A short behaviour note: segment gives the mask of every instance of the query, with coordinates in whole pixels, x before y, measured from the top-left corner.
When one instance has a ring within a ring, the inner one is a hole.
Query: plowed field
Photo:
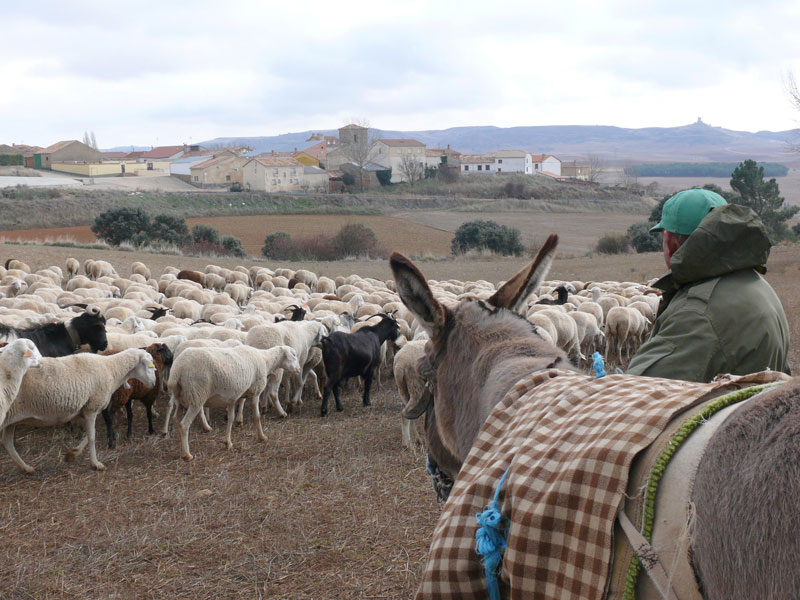
[[[449,255],[452,236],[451,232],[400,218],[380,216],[332,215],[255,215],[245,216],[198,218],[186,219],[189,229],[198,222],[218,228],[221,236],[230,235],[239,238],[248,255],[259,256],[266,235],[280,231],[286,232],[293,237],[323,234],[335,234],[342,226],[352,223],[363,224],[374,231],[381,246],[390,252],[396,250],[415,256],[426,254]],[[63,228],[19,230],[0,232],[0,236],[9,240],[39,240],[69,237],[81,242],[92,242],[96,239],[88,226]]]

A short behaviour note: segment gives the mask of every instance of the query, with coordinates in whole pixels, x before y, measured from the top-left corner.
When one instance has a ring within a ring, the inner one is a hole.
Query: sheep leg
[[[318,378],[314,370],[310,369],[308,375],[311,379],[312,385],[313,385],[312,392],[314,392],[318,400],[321,399],[322,395],[320,391],[319,385]]]
[[[99,471],[103,471],[107,469],[97,458],[95,441],[96,429],[96,419],[97,413],[93,412],[85,417],[84,421],[86,434],[89,446],[90,456],[90,461],[93,467],[94,468]]]
[[[88,442],[88,437],[86,433],[86,419],[84,415],[80,414],[73,419],[73,423],[79,426],[83,429],[84,434],[78,445],[70,449],[65,453],[64,458],[65,462],[74,462],[82,453]]]
[[[181,445],[181,458],[187,461],[191,461],[194,458],[189,449],[189,445],[188,436],[191,425],[198,413],[202,412],[202,407],[191,403],[182,420],[178,421],[178,426],[177,424]]]
[[[208,432],[214,431],[213,430],[209,423],[210,413],[210,408],[204,408],[200,411],[201,423],[205,431]]]
[[[325,387],[321,403],[321,417],[326,417],[328,413],[328,400],[332,387],[333,387],[330,378],[329,378],[328,382]]]
[[[290,381],[294,387],[294,391],[291,403],[293,406],[302,405],[302,393],[307,373],[303,373],[301,374],[294,374],[290,377]]]
[[[267,401],[273,406],[280,416],[285,418],[289,416],[288,415],[281,405],[280,401],[276,392],[274,396],[268,396]],[[261,395],[261,398],[269,394],[269,389],[265,388]],[[264,406],[267,406],[266,401]]]
[[[133,411],[132,407],[133,403],[133,399],[129,399],[129,400],[125,405],[126,412],[127,426],[126,437],[129,438],[132,436],[132,431]]]
[[[20,471],[29,474],[35,473],[35,469],[26,464],[17,453],[14,442],[16,425],[10,425],[4,429],[0,435],[0,441],[9,455],[15,463]]]
[[[237,426],[243,426],[243,412],[246,398],[242,397],[236,401],[236,406],[237,412],[235,420]]]
[[[259,398],[260,394],[254,394],[251,399],[253,407],[253,411],[255,420],[257,427],[259,438],[263,441],[267,441],[267,438],[264,432],[263,427],[261,422],[259,406]]]
[[[107,433],[108,447],[112,449],[116,446],[116,435],[113,426],[113,417],[109,408],[108,407],[105,409],[103,409],[101,413],[106,426]]]
[[[151,435],[155,434],[156,432],[153,426],[153,412],[151,404],[145,404],[146,411],[148,422],[148,434]],[[130,429],[130,423],[129,426]]]
[[[412,424],[411,420],[405,418],[401,416],[401,427],[402,443],[403,447],[408,448],[412,448],[411,434],[411,430]]]
[[[228,450],[233,449],[233,446],[231,436],[233,426],[235,418],[236,406],[236,401],[229,404],[227,408],[227,420],[226,441],[226,445]]]
[[[169,425],[172,414],[176,407],[176,402],[173,395],[171,395],[167,405],[167,411],[162,432],[163,436],[167,436],[169,432]]]

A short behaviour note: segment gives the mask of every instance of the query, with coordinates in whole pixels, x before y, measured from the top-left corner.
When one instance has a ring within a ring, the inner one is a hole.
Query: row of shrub
[[[202,224],[195,225],[190,233],[186,222],[183,218],[161,214],[151,218],[142,208],[120,208],[104,212],[97,216],[90,230],[99,238],[114,246],[126,243],[139,247],[157,244],[168,244],[176,246],[185,254],[199,254],[244,257],[246,254],[239,239],[233,236],[220,236],[217,228]]]

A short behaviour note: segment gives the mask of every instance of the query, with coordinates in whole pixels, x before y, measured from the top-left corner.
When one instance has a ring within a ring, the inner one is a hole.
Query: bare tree
[[[411,155],[406,154],[402,156],[399,168],[400,173],[411,186],[424,177],[425,167],[423,163],[416,159]]]
[[[800,112],[800,89],[798,89],[798,85],[795,77],[793,73],[789,71],[786,74],[783,79],[784,87],[787,94],[792,105],[796,111]],[[790,142],[791,149],[796,152],[800,152],[800,145],[796,142]]]
[[[622,164],[622,168],[620,172],[620,184],[629,190],[636,188],[638,185],[638,176],[636,171],[634,162],[630,159],[625,159]]]
[[[599,183],[602,177],[605,173],[607,169],[607,164],[605,159],[601,155],[595,154],[587,154],[586,163],[589,171],[587,180],[593,183]]]
[[[85,130],[83,138],[83,143],[92,148],[96,150],[98,149],[97,143],[94,131],[89,132]]]
[[[380,132],[370,127],[369,121],[362,118],[356,118],[349,121],[348,126],[355,126],[353,129],[353,137],[346,139],[340,139],[339,146],[344,157],[356,167],[359,177],[359,190],[363,192],[363,187],[364,173],[366,165],[373,160],[376,152],[375,144],[381,137]]]

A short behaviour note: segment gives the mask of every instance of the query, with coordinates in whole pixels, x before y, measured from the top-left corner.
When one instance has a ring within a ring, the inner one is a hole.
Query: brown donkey
[[[700,462],[691,498],[696,517],[690,546],[698,591],[679,598],[797,598],[800,584],[800,459],[800,383],[795,380],[771,391],[757,395],[751,403],[733,411],[714,434]],[[423,274],[409,259],[395,252],[389,260],[402,301],[430,335],[422,368],[430,370],[434,394],[428,394],[418,406],[407,406],[403,414],[410,419],[428,412],[429,457],[453,480],[466,459],[484,421],[517,382],[532,373],[549,369],[574,370],[564,352],[540,338],[534,326],[518,315],[528,297],[547,275],[557,246],[558,236],[550,235],[532,263],[509,280],[487,301],[467,297],[446,306],[435,299]],[[424,582],[416,597],[449,597],[431,592]]]

